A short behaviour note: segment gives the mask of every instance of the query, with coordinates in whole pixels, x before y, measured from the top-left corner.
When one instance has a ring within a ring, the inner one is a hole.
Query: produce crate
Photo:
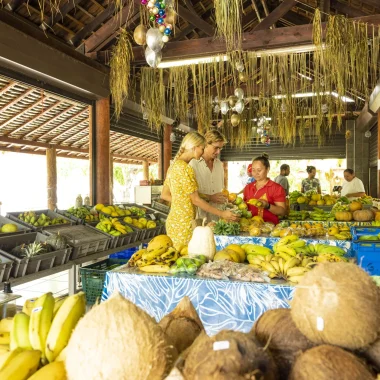
[[[9,252],[15,247],[22,244],[29,244],[35,242],[44,242],[47,240],[48,236],[38,232],[30,232],[32,233],[19,234],[19,235],[0,238],[0,254],[13,261],[13,264],[11,272],[11,277],[17,278],[62,265],[66,264],[69,260],[72,248],[68,246],[66,249],[59,250],[43,254],[30,258],[24,258],[20,259]]]
[[[119,203],[114,205],[119,207],[121,206],[125,209],[127,209],[131,207],[136,207],[144,209],[146,214],[149,214],[154,212],[154,210],[152,210],[144,206],[133,203]]]
[[[80,268],[80,275],[84,292],[85,292],[87,304],[92,305],[100,298],[102,294],[103,288],[106,272],[116,268],[127,263],[129,259],[108,259],[95,263],[85,267]]]
[[[157,210],[166,214],[169,214],[170,210],[170,206],[168,206],[156,201],[153,201],[151,207],[156,210]]]
[[[10,223],[14,224],[18,227],[18,231],[17,232],[9,233],[0,233],[0,237],[13,236],[16,234],[31,232],[31,228],[29,228],[24,225],[20,223],[5,217],[1,216],[0,217],[0,226],[4,225],[5,224]]]
[[[129,260],[135,252],[136,252],[141,248],[138,246],[130,248],[129,248],[123,251],[118,252],[110,255],[109,258],[112,259],[122,259]],[[144,243],[143,248],[147,248],[147,244],[145,244]]]
[[[1,261],[0,266],[0,283],[5,282],[9,280],[13,264],[13,261],[0,253],[0,257]]]
[[[35,215],[39,215],[43,213],[47,216],[53,219],[56,218],[61,218],[66,219],[68,223],[57,225],[45,226],[41,226],[37,227],[25,222],[18,219],[18,215],[24,213],[22,212],[12,212],[6,214],[7,218],[11,219],[11,220],[24,225],[31,228],[34,231],[38,231],[47,230],[51,228],[53,228],[57,226],[67,225],[71,225],[75,224],[75,222],[67,217],[63,215],[57,213],[50,210],[38,210],[36,211],[32,210],[37,214]]]
[[[45,232],[49,235],[57,233],[67,238],[69,245],[73,247],[71,256],[71,260],[74,260],[80,258],[99,252],[107,250],[111,239],[110,237],[98,230],[85,225],[76,225],[72,226],[57,226],[56,228],[52,228]]]
[[[76,224],[80,224],[84,225],[86,222],[86,220],[75,216],[71,214],[67,213],[67,210],[63,210],[55,209],[55,212],[59,214],[76,222]],[[90,210],[94,207],[87,206],[83,206]],[[97,221],[96,219],[94,222]]]
[[[351,227],[351,231],[353,243],[353,249],[357,257],[358,265],[371,275],[380,275],[380,240],[376,241],[372,240],[359,240],[361,236],[368,235],[374,236],[380,233],[380,227]]]

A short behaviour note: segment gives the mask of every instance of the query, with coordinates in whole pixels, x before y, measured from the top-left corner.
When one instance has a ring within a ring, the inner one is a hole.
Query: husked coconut
[[[277,365],[280,379],[287,379],[291,368],[294,362],[296,355],[314,346],[314,344],[305,337],[296,327],[292,319],[290,309],[280,308],[267,311],[261,315],[254,325],[251,332],[262,345],[268,348],[274,359]]]
[[[177,355],[175,348],[169,344],[165,335],[154,319],[131,302],[117,293],[108,300],[94,307],[80,320],[73,332],[66,351],[66,367],[68,380],[108,380],[112,379],[123,380],[137,379],[162,380],[168,374]]]
[[[378,373],[380,373],[380,338],[372,344],[366,349],[364,353],[364,357],[375,367]]]
[[[159,323],[159,324],[179,353],[183,352],[187,348],[192,344],[197,337],[204,329],[203,325],[196,311],[189,298],[190,297],[184,297],[172,312],[165,316]]]
[[[190,380],[205,380],[250,379],[273,380],[277,378],[277,371],[273,360],[270,355],[251,337],[247,334],[241,332],[229,331],[222,331],[214,336],[209,337],[205,334],[201,334],[195,341],[188,351],[183,372],[186,379]]]
[[[291,304],[291,314],[297,328],[311,341],[320,344],[330,344],[353,350],[369,345],[376,340],[380,329],[380,292],[370,276],[355,264],[343,262],[319,264],[315,269],[306,273],[296,289],[294,298]]]
[[[361,361],[354,355],[336,346],[324,345],[312,348],[299,356],[296,360],[288,380],[370,380],[374,380],[375,378],[362,361]]]

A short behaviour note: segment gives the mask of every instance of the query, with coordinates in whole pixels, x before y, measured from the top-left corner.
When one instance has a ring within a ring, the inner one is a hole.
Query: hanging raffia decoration
[[[117,42],[113,49],[110,64],[110,89],[115,109],[116,118],[119,119],[122,109],[124,101],[128,95],[130,87],[130,76],[131,62],[133,59],[133,52],[131,42],[131,38],[127,31],[123,28],[121,31]]]
[[[242,7],[242,0],[214,0],[216,28],[216,33],[218,37],[225,39],[226,43],[226,47],[227,51],[236,50],[240,50],[241,46],[242,36],[241,13]]]
[[[179,118],[181,120],[187,120],[188,108],[188,66],[172,67],[169,72],[169,77],[168,84],[169,88],[168,92],[170,108],[173,109],[175,118]]]

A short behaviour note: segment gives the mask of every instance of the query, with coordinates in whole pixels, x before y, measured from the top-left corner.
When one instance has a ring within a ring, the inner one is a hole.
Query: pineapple
[[[24,247],[23,253],[24,257],[30,258],[45,252],[45,250],[42,244],[40,243],[34,242],[30,244],[25,248]]]

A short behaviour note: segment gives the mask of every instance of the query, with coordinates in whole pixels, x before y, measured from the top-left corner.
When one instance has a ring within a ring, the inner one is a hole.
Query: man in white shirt
[[[223,163],[217,158],[227,141],[223,134],[216,130],[210,130],[205,134],[206,144],[202,158],[198,161],[193,159],[189,164],[194,170],[198,186],[198,190],[202,198],[209,202],[213,206],[219,208],[228,201],[224,194],[223,196],[222,190],[224,189],[224,170]],[[197,208],[197,218],[207,218],[207,221],[218,220],[217,216],[207,213],[199,208]]]
[[[365,196],[365,190],[363,182],[355,176],[355,174],[354,170],[350,169],[345,169],[344,174],[345,182],[343,183],[341,192],[341,196],[347,197],[350,201],[359,198],[363,196]]]

